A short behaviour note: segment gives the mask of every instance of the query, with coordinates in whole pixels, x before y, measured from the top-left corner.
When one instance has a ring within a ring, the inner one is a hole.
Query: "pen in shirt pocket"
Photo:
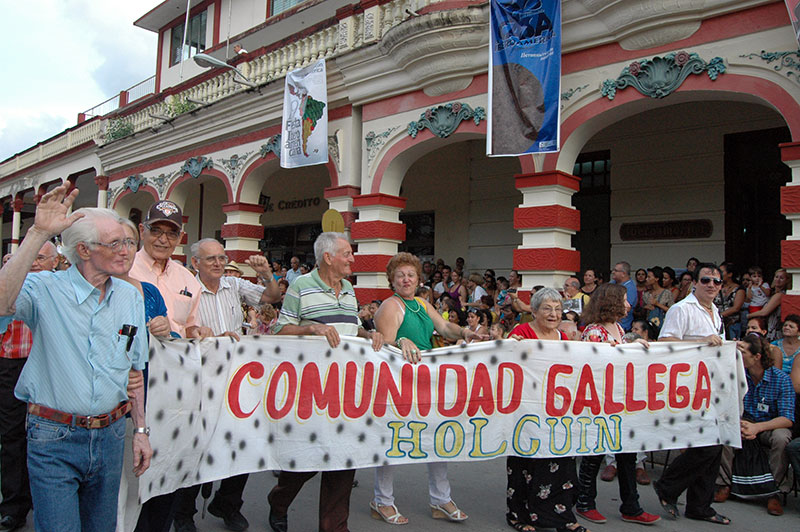
[[[188,287],[183,287],[185,288],[178,293],[181,295],[183,295],[188,297],[192,297],[192,293],[188,291]]]

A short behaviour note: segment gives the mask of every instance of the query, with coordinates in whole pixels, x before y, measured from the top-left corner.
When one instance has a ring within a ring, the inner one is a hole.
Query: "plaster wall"
[[[296,224],[321,222],[323,213],[328,209],[328,202],[324,197],[324,188],[330,187],[330,179],[327,168],[322,165],[316,165],[301,168],[289,169],[280,169],[268,177],[261,193],[270,197],[271,210],[267,210],[261,217],[262,224],[267,227]],[[304,201],[305,206],[299,205]]]
[[[519,205],[522,197],[514,187],[513,175],[520,172],[517,158],[489,158],[485,156],[485,140],[473,140],[449,145],[422,157],[410,167],[402,183],[401,195],[409,199],[405,211],[409,213],[435,211],[435,225],[434,246],[436,258],[442,257],[451,266],[459,255],[465,257],[467,271],[491,268],[506,273],[511,267],[513,249],[521,242],[521,236],[513,227],[513,209]]]
[[[221,26],[219,34],[221,43],[224,43],[229,34],[232,37],[241,33],[264,21],[267,13],[267,0],[237,0],[232,7],[230,4],[232,0],[222,0],[221,5],[221,17],[220,15]],[[230,53],[233,57],[232,45],[236,43],[232,41]],[[229,23],[228,18],[229,8],[231,14]],[[230,22],[230,33],[228,33],[228,25]],[[245,47],[249,51],[253,51],[246,47]]]
[[[724,134],[786,126],[785,122],[774,110],[758,105],[733,102],[703,102],[669,106],[638,114],[608,127],[591,139],[581,151],[611,150],[611,263],[626,259],[635,268],[656,265],[683,268],[688,257],[697,256],[702,260],[723,261],[725,252],[724,157]],[[710,219],[713,224],[712,236],[704,239],[636,241],[622,241],[619,227],[624,223],[651,222],[694,219]]]

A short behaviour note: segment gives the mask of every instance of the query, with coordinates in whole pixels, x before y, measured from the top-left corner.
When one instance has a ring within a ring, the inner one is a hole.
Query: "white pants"
[[[433,505],[444,505],[451,501],[450,486],[447,476],[447,462],[440,462],[438,463],[428,463],[428,472],[430,503]],[[394,468],[399,466],[386,465],[375,468],[374,502],[380,506],[390,506],[394,504],[393,487]]]

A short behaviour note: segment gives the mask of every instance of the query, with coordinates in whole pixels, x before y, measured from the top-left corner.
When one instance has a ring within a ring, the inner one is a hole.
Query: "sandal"
[[[723,525],[729,525],[731,522],[731,520],[725,516],[718,513],[715,513],[714,515],[706,517],[694,517],[689,515],[685,516],[690,519],[706,521],[711,523]]]
[[[676,521],[679,517],[679,512],[675,503],[668,502],[662,494],[658,486],[658,481],[652,483],[653,488],[658,498],[659,502],[663,509],[666,513],[668,518]]]
[[[510,518],[506,517],[507,524],[514,529],[519,532],[535,532],[536,529],[533,526],[520,521],[514,521]]]
[[[372,518],[377,519],[381,519],[385,522],[391,525],[403,525],[408,524],[408,519],[403,516],[398,510],[395,505],[378,505],[374,500],[369,503]],[[392,515],[388,516],[381,512],[380,508],[391,508],[394,512]]]
[[[465,521],[469,517],[458,508],[456,504],[451,500],[455,509],[451,512],[449,512],[441,505],[430,504],[433,519],[444,519],[455,522]]]

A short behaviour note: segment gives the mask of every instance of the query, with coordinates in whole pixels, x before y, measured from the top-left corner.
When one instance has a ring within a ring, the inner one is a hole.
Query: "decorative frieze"
[[[602,84],[601,93],[610,100],[614,99],[617,90],[621,90],[630,86],[646,96],[654,98],[664,98],[679,88],[689,75],[706,73],[713,82],[727,69],[722,58],[716,57],[707,62],[694,53],[680,51],[667,54],[663,57],[656,56],[652,58],[633,62],[628,66],[624,68],[616,80],[607,78]]]
[[[408,128],[408,134],[414,139],[420,131],[426,128],[430,130],[433,134],[441,138],[445,138],[452,134],[458,127],[462,121],[472,119],[476,126],[487,117],[484,107],[478,107],[473,110],[468,104],[459,102],[454,102],[428,109],[420,115],[420,120],[409,123]]]
[[[267,143],[263,144],[260,148],[260,154],[261,158],[265,158],[269,153],[273,153],[280,160],[281,144],[281,133],[273,136],[269,139]]]
[[[368,157],[368,165],[372,162],[380,150],[386,143],[393,132],[402,127],[403,126],[393,126],[379,133],[371,131],[366,134],[365,139]]]
[[[767,52],[763,50],[758,54],[754,53],[741,55],[738,57],[749,59],[758,58],[764,61],[768,64],[779,62],[772,68],[777,72],[783,72],[788,78],[800,84],[800,50],[777,52]]]
[[[194,157],[187,160],[181,168],[181,173],[189,173],[190,177],[197,179],[205,168],[213,168],[213,159],[201,156],[199,157]]]

